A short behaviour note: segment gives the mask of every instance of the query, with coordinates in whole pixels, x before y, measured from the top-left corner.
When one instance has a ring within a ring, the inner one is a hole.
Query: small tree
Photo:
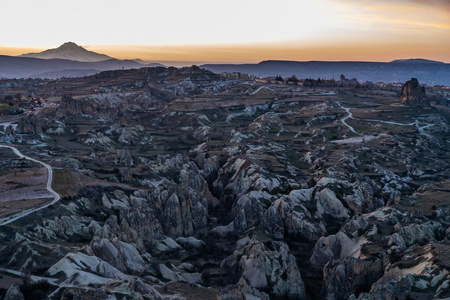
[[[5,101],[8,105],[12,106],[14,105],[13,98],[12,96],[8,95],[9,96],[5,96]]]
[[[0,104],[0,113],[3,113],[1,114],[8,112],[8,111],[10,107],[10,105],[6,103],[2,103],[4,104]]]
[[[282,83],[283,79],[280,75],[279,76],[278,74],[275,78],[275,81],[281,81]]]
[[[295,74],[293,75],[289,78],[287,80],[288,83],[292,83],[297,84],[299,81],[295,75]]]

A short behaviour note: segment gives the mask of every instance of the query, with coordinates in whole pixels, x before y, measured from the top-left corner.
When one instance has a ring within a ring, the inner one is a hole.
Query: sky
[[[72,1],[50,0],[5,0],[0,3],[1,18],[0,55],[16,55],[58,47],[65,42],[72,41],[90,50],[122,59],[138,58],[153,61],[233,62],[237,63],[254,62],[271,59],[306,61],[313,60],[386,61],[408,58],[426,58],[450,63],[450,0],[280,0],[276,1],[258,0],[229,0],[225,1],[207,0],[83,0]]]

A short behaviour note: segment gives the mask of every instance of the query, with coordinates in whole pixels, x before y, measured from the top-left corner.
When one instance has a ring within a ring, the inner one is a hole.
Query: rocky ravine
[[[394,96],[376,96],[367,91],[363,102],[359,96],[350,97],[348,91],[299,91],[290,86],[276,85],[264,88],[251,82],[223,80],[214,74],[195,68],[163,68],[99,74],[83,81],[109,78],[99,85],[105,93],[64,96],[37,117],[30,116],[21,120],[16,131],[2,137],[58,170],[53,188],[65,196],[55,205],[0,228],[0,267],[46,278],[51,284],[47,290],[37,283],[27,283],[19,289],[12,285],[7,295],[23,293],[27,297],[33,293],[52,299],[167,299],[175,297],[190,299],[390,299],[449,297],[449,202],[449,166],[448,117],[437,110],[398,106],[399,98]],[[71,173],[87,179],[81,184],[62,180]],[[353,112],[345,126],[341,121],[348,113],[342,106]],[[88,184],[90,179],[106,184]]]

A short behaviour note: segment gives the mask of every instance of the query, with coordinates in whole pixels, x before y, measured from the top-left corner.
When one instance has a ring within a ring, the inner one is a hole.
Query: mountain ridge
[[[412,58],[410,59],[399,59],[391,61],[390,63],[418,63],[435,64],[445,64],[444,62],[432,60],[425,59],[419,58]]]
[[[257,64],[271,63],[275,63],[273,62],[280,63],[278,62],[287,63],[341,63],[432,63],[447,64],[447,63],[439,61],[420,58],[411,58],[409,59],[398,59],[386,62],[370,61],[366,61],[362,60],[356,61],[340,60],[336,61],[316,60],[299,61],[291,60],[281,60],[271,59],[262,61]]]
[[[301,61],[279,60],[267,60],[256,63],[234,64],[217,64],[208,63],[199,65],[203,68],[216,73],[227,72],[239,72],[262,77],[279,75],[283,77],[295,75],[299,78],[338,78],[342,74],[349,78],[356,78],[360,81],[406,82],[412,77],[418,78],[420,82],[432,85],[450,85],[450,64],[421,58],[413,58],[409,59],[399,59],[388,62],[350,61]],[[39,53],[30,53],[17,56],[0,56],[0,78],[18,78],[22,77],[43,78],[56,78],[92,75],[101,71],[109,70],[147,67],[164,66],[164,64],[156,63],[149,63],[140,59],[121,60],[87,50],[73,42],[67,42],[54,49],[49,49]]]
[[[156,63],[148,64],[141,64],[131,60],[121,60],[113,58],[97,62],[82,62],[64,59],[42,59],[30,57],[10,56],[0,55],[0,78],[50,78],[73,77],[72,75],[76,73],[76,77],[83,76],[92,75],[101,71],[123,69],[135,69],[145,67],[155,67],[162,66],[164,65]]]

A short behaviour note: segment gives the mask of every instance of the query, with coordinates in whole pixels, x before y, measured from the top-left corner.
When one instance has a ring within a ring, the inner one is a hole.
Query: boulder
[[[93,251],[94,255],[109,263],[113,266],[122,271],[122,272],[126,271],[125,266],[123,262],[120,258],[120,254],[116,247],[114,247],[113,243],[112,245],[108,239],[95,237],[90,243],[90,247]]]
[[[382,240],[383,246],[399,252],[403,252],[407,248],[404,240],[400,234],[396,233],[391,234],[393,235],[389,235],[382,238]]]
[[[406,226],[402,227],[400,235],[403,237],[405,243],[408,247],[415,244],[424,244],[428,243],[431,239],[435,237],[434,233],[437,228],[441,227],[439,223],[433,222],[429,222],[422,224],[413,224]]]
[[[285,243],[269,241],[270,247],[267,246],[254,237],[250,239],[246,238],[237,242],[237,248],[232,255],[222,261],[221,267],[226,268],[231,272],[242,273],[242,277],[251,287],[259,289],[270,289],[272,293],[281,298],[288,299],[306,299],[305,288],[301,276],[294,257],[289,254],[289,248]]]
[[[174,281],[187,282],[181,275],[176,273],[169,268],[164,264],[160,264],[159,266],[159,270],[163,278],[170,281]]]
[[[183,245],[184,247],[199,248],[205,245],[205,242],[204,242],[193,237],[178,237],[176,240],[177,243]]]
[[[372,211],[374,207],[373,198],[374,193],[372,187],[367,183],[363,182],[358,184],[354,190],[354,194],[348,195],[343,199],[347,205],[354,214],[363,213],[361,212],[367,213]]]
[[[166,251],[170,252],[171,251],[175,251],[181,249],[181,246],[171,238],[169,237],[165,238],[165,239],[158,242],[157,245],[156,249],[159,251],[165,252]]]
[[[95,284],[103,284],[117,280],[115,279],[132,281],[133,277],[122,272],[108,263],[94,256],[89,256],[80,252],[76,253],[69,253],[63,258],[47,270],[51,277],[59,273],[64,274],[66,279],[63,283],[66,284],[80,285]]]
[[[137,273],[142,271],[145,267],[143,258],[139,254],[139,253],[133,245],[125,243],[120,241],[116,238],[111,243],[108,239],[95,237],[91,242],[90,247],[95,255],[96,256],[109,263],[116,268],[123,272]]]
[[[341,219],[345,219],[349,217],[349,213],[340,200],[336,196],[334,192],[328,188],[324,188],[321,192],[317,193],[315,197],[317,201],[317,213],[318,217],[322,218],[323,216],[328,215],[334,218]]]
[[[312,195],[312,189],[294,190],[288,196],[284,196],[274,201],[265,214],[263,218],[266,229],[268,232],[273,234],[275,238],[279,237],[283,233],[292,238],[316,242],[321,236],[326,235],[326,230],[322,223],[313,217],[311,213],[304,205],[312,205],[313,199],[311,199]],[[279,217],[281,217],[283,223],[279,223]]]
[[[344,261],[333,261],[326,265],[324,269],[324,282],[323,289],[324,299],[331,299],[342,300],[347,299],[352,294],[358,294],[361,292],[368,292],[374,282],[376,282],[383,274],[383,263],[378,259],[374,262],[367,261],[351,257],[347,257]]]
[[[343,259],[350,255],[356,245],[347,235],[339,231],[336,235],[332,235],[325,237],[320,238],[316,243],[310,261],[312,265],[321,268],[331,261],[337,259]]]

